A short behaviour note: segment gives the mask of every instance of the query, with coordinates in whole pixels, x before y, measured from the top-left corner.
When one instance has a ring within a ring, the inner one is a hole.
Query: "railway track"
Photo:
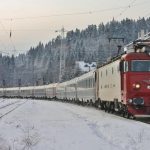
[[[136,118],[132,116],[131,116],[128,118],[127,116],[123,116],[117,112],[110,112],[103,110],[99,107],[96,107],[92,105],[84,105],[76,103],[73,103],[68,101],[56,100],[63,103],[69,103],[81,106],[86,107],[92,107],[98,110],[101,110],[109,114],[114,114],[116,116],[122,117],[126,119],[134,120],[148,124],[150,124],[150,118]],[[55,99],[52,99],[52,101],[55,101]]]
[[[15,110],[19,107],[21,106],[27,102],[27,100],[23,102],[18,101],[11,103],[1,106],[0,105],[0,119],[9,114]],[[3,111],[2,113],[1,111],[2,109]],[[7,109],[6,110],[6,108],[7,108]]]
[[[142,118],[138,119],[135,120],[148,124],[150,124],[150,118]]]
[[[13,105],[21,101],[15,101],[17,102],[10,103],[0,106],[0,109],[2,109],[11,105]]]
[[[28,101],[29,100],[24,100],[26,101],[22,102],[19,100],[20,101],[16,101],[12,103],[10,103],[0,106],[0,110],[1,111],[2,108],[3,109],[4,109],[15,105],[16,106],[10,109],[6,112],[2,114],[1,113],[1,112],[0,113],[0,119],[7,115],[8,114],[15,110],[22,105]],[[150,117],[149,119],[141,118],[143,119],[139,118],[141,119],[135,118],[127,118],[122,116],[116,112],[113,113],[109,112],[105,112],[108,113],[113,114],[117,116],[124,117],[122,118],[130,119],[142,122],[148,124],[150,124]],[[88,105],[84,105],[84,108],[85,107],[92,107],[97,109],[98,110],[102,110],[99,108],[97,108],[93,106]],[[70,103],[70,102],[58,100],[57,101],[64,103]],[[83,106],[83,105],[82,105],[75,103],[71,103],[73,104]],[[55,101],[53,98],[52,101]],[[2,102],[1,100],[0,104]]]
[[[5,100],[5,99],[1,101],[0,102],[1,103],[7,100]]]

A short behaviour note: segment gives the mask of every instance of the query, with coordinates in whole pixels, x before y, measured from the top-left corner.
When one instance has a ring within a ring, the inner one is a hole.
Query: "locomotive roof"
[[[100,68],[113,62],[119,59],[122,60],[131,60],[135,59],[133,60],[141,59],[146,60],[150,60],[150,57],[147,53],[143,52],[133,52],[129,53],[122,53],[122,54],[112,58],[110,61],[106,62],[96,68]]]
[[[139,59],[146,60],[150,60],[150,56],[147,54],[143,52],[131,52],[133,53],[129,53],[122,56],[122,59],[125,60],[134,60],[132,59],[137,60],[141,60]]]

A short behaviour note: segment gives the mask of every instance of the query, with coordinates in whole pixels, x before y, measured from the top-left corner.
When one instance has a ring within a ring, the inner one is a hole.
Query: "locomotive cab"
[[[123,56],[121,62],[120,61],[121,80],[121,94],[123,103],[126,105],[129,113],[136,117],[150,117],[150,56],[145,53],[132,52],[134,53],[129,53]]]

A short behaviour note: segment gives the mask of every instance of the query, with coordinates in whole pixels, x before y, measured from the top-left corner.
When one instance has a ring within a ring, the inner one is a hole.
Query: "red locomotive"
[[[123,104],[126,104],[128,112],[136,117],[138,117],[143,116],[141,117],[147,116],[145,117],[150,116],[150,56],[145,53],[130,53],[122,57],[122,63],[123,63],[125,68],[121,71],[121,79],[122,87],[121,87]]]
[[[123,116],[130,117],[130,116],[137,117],[150,117],[150,56],[147,50],[143,52],[141,52],[142,48],[146,46],[145,45],[142,40],[139,40],[134,43],[133,42],[134,48],[134,52],[132,52],[125,54],[121,56],[115,60],[97,69],[96,74],[96,96],[98,100],[99,101],[97,101],[100,106],[107,111],[117,111],[123,115]],[[148,44],[150,43],[146,43],[146,45]],[[143,41],[146,42],[148,41]]]

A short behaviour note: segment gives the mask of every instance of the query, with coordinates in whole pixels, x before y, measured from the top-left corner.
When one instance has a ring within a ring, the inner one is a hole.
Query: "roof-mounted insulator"
[[[137,52],[137,50],[142,49],[145,47],[150,47],[150,40],[142,40],[140,39],[135,41],[134,40],[133,45],[135,52]]]

